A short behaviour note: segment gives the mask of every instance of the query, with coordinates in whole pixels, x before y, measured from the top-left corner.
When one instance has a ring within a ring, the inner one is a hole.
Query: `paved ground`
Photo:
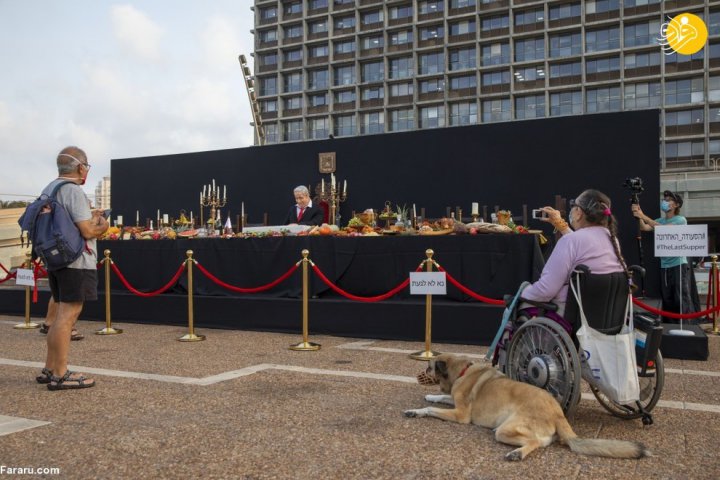
[[[509,463],[502,458],[512,448],[495,442],[490,431],[478,427],[448,423],[435,419],[405,419],[402,410],[426,406],[422,396],[435,390],[416,384],[413,378],[426,364],[409,359],[406,353],[423,349],[424,344],[313,336],[309,340],[323,344],[319,352],[293,352],[286,347],[301,340],[299,335],[203,329],[206,342],[181,343],[174,340],[186,332],[176,327],[127,324],[123,335],[102,337],[90,334],[102,324],[80,321],[79,328],[88,338],[72,344],[71,363],[84,372],[92,371],[99,385],[82,391],[51,392],[34,381],[45,355],[45,337],[37,332],[12,329],[22,318],[0,317],[0,477],[15,478],[2,467],[59,468],[60,473],[47,478],[158,478],[329,479],[476,479],[719,478],[720,466],[716,450],[720,432],[720,338],[710,338],[711,360],[707,362],[668,360],[663,404],[655,410],[655,426],[613,418],[588,396],[581,403],[572,426],[580,436],[642,440],[656,456],[636,461],[595,458],[577,455],[557,444],[534,453],[522,463]],[[436,344],[434,350],[481,355],[483,347]]]

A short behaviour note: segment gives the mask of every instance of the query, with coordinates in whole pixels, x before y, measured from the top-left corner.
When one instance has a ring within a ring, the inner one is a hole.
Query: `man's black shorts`
[[[89,301],[97,300],[97,270],[68,268],[64,268],[56,271],[48,272],[49,283],[53,299],[57,302],[69,303]]]

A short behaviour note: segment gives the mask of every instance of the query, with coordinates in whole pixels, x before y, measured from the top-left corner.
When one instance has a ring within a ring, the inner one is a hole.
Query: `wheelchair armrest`
[[[548,302],[540,302],[521,298],[520,301],[548,311],[556,312],[560,308],[556,304]]]

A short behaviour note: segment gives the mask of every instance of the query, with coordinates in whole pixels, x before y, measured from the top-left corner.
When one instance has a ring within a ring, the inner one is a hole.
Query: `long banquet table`
[[[425,249],[434,249],[434,258],[446,271],[471,290],[487,297],[500,298],[505,294],[514,292],[522,281],[535,281],[539,277],[544,261],[535,235],[499,235],[350,237],[315,236],[301,237],[273,237],[237,239],[199,239],[98,241],[100,257],[105,249],[109,249],[114,262],[131,285],[142,291],[156,290],[168,282],[186,257],[186,250],[192,250],[194,258],[211,273],[226,283],[240,287],[255,287],[269,283],[288,271],[301,257],[301,250],[308,249],[310,258],[330,280],[349,293],[362,296],[371,296],[383,294],[399,284],[426,258]],[[217,286],[194,268],[194,294],[202,296],[229,296],[242,295]],[[272,297],[298,298],[301,293],[301,274],[297,272],[283,283],[261,295]],[[338,296],[310,271],[311,295],[322,298]],[[449,285],[446,299],[465,301],[470,297]],[[182,293],[187,289],[187,276],[183,275],[171,292]],[[124,288],[114,275],[111,281],[113,291],[122,291]],[[409,292],[406,288],[395,299],[409,298]],[[102,284],[98,287],[102,290],[103,275],[99,275]]]

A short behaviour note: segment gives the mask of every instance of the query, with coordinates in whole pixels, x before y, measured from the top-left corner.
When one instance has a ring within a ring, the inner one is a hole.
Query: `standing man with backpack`
[[[66,210],[85,242],[83,250],[79,257],[65,267],[54,269],[48,268],[49,282],[53,299],[57,303],[56,314],[48,333],[47,340],[48,349],[46,363],[41,375],[35,379],[40,383],[46,383],[49,390],[57,390],[87,388],[95,385],[95,380],[67,369],[71,332],[81,312],[85,301],[97,300],[97,252],[96,239],[106,231],[109,225],[103,216],[101,210],[90,210],[90,202],[80,186],[85,184],[90,167],[85,152],[77,147],[70,146],[62,150],[57,156],[58,178],[54,180],[43,190],[43,194],[50,196],[55,190],[55,201]]]

